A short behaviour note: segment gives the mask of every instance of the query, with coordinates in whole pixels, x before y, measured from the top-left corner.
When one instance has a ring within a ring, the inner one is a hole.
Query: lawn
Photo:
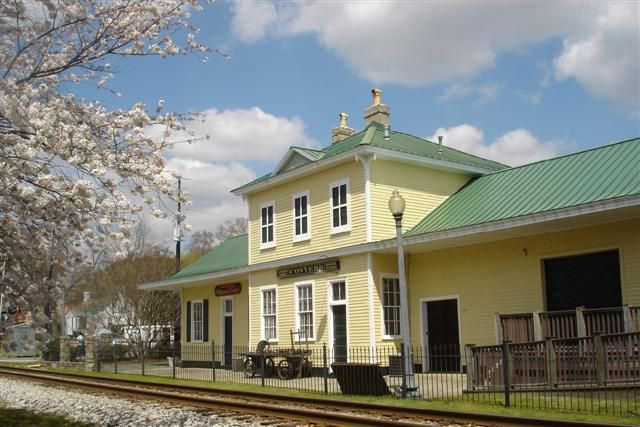
[[[61,416],[38,413],[22,409],[6,408],[0,407],[0,425],[4,427],[89,427],[94,425],[75,421]]]

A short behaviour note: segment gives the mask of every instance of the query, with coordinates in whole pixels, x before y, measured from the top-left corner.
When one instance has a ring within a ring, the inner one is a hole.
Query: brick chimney
[[[347,126],[347,122],[348,114],[343,112],[339,114],[340,122],[338,127],[332,129],[332,133],[331,140],[332,144],[337,143],[349,137],[354,134],[354,129]]]
[[[374,88],[371,92],[373,97],[373,104],[365,109],[364,113],[365,129],[372,122],[377,122],[383,125],[388,125],[390,120],[390,115],[388,106],[381,103],[381,89]]]

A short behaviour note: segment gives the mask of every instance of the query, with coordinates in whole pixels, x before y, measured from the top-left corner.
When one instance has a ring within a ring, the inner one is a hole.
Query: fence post
[[[323,343],[323,367],[324,387],[324,395],[328,394],[328,376],[327,355],[327,350],[326,343]]]
[[[534,338],[535,341],[541,341],[543,338],[541,321],[539,312],[537,311],[532,313],[533,328]]]
[[[629,307],[629,305],[623,305],[623,323],[624,327],[623,331],[626,333],[635,332],[634,329],[634,324],[633,319],[631,315],[631,311]]]
[[[402,383],[401,387],[402,389],[402,398],[406,398],[407,390],[405,359],[406,354],[404,345],[404,341],[400,345],[401,365]]]
[[[549,388],[555,388],[557,385],[557,364],[555,348],[553,342],[553,337],[545,337],[545,353],[547,377],[547,384]]]
[[[587,331],[586,324],[583,313],[584,308],[582,307],[577,307],[576,310],[576,328],[577,336],[579,337],[583,337],[587,336]]]
[[[596,384],[599,386],[604,386],[605,382],[606,374],[606,368],[604,347],[600,330],[594,333],[593,340],[596,369]]]
[[[510,340],[504,340],[502,344],[502,355],[503,367],[504,387],[505,407],[510,407],[510,399],[511,377],[511,353],[509,345]]]
[[[141,368],[141,373],[143,377],[145,374],[144,354],[144,352],[141,344],[140,346],[140,350]]]
[[[216,379],[216,375],[215,356],[215,342],[216,341],[212,340],[211,353],[211,360],[212,366],[211,364],[212,370],[212,381],[215,381]]]
[[[114,373],[117,374],[118,372],[118,359],[119,353],[117,349],[114,353]]]
[[[500,317],[500,314],[496,312],[495,315],[495,322],[496,338],[496,342],[498,343],[502,342],[504,338],[503,333],[502,325]]]
[[[266,360],[264,356],[264,347],[262,347],[260,351],[259,359],[261,374],[261,386],[264,387],[265,385],[265,370]],[[275,365],[275,361],[274,364],[274,369],[276,368]]]
[[[472,348],[476,345],[474,344],[465,344],[465,357],[467,373],[467,390],[474,390],[474,380],[475,370],[474,361]]]
[[[172,378],[176,379],[176,362],[175,343],[175,339],[172,343],[171,347],[172,351]]]

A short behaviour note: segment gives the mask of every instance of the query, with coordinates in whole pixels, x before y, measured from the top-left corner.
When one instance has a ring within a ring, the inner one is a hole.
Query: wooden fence
[[[576,338],[592,336],[599,332],[603,334],[612,334],[634,332],[640,332],[640,306],[625,306],[612,308],[592,309],[586,309],[579,307],[574,310],[508,314],[496,314],[497,343],[507,340],[514,343],[520,343],[540,341],[546,338]]]
[[[640,332],[601,335],[597,333],[590,337],[578,337],[509,344],[497,346],[473,346],[469,348],[468,386],[469,390],[503,390],[506,382],[512,389],[566,389],[591,387],[595,388],[615,386],[640,387]]]

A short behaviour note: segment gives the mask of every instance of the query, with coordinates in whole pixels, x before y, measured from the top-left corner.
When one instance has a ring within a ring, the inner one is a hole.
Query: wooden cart
[[[264,340],[259,342],[255,352],[250,352],[245,355],[244,369],[245,377],[251,378],[258,374],[263,374],[266,378],[276,374],[280,379],[285,380],[302,377],[310,374],[312,364],[309,358],[311,352],[307,345],[304,350],[299,342],[297,349],[295,345],[294,336],[301,337],[303,333],[290,331],[291,339],[291,348],[271,349],[269,343]]]

